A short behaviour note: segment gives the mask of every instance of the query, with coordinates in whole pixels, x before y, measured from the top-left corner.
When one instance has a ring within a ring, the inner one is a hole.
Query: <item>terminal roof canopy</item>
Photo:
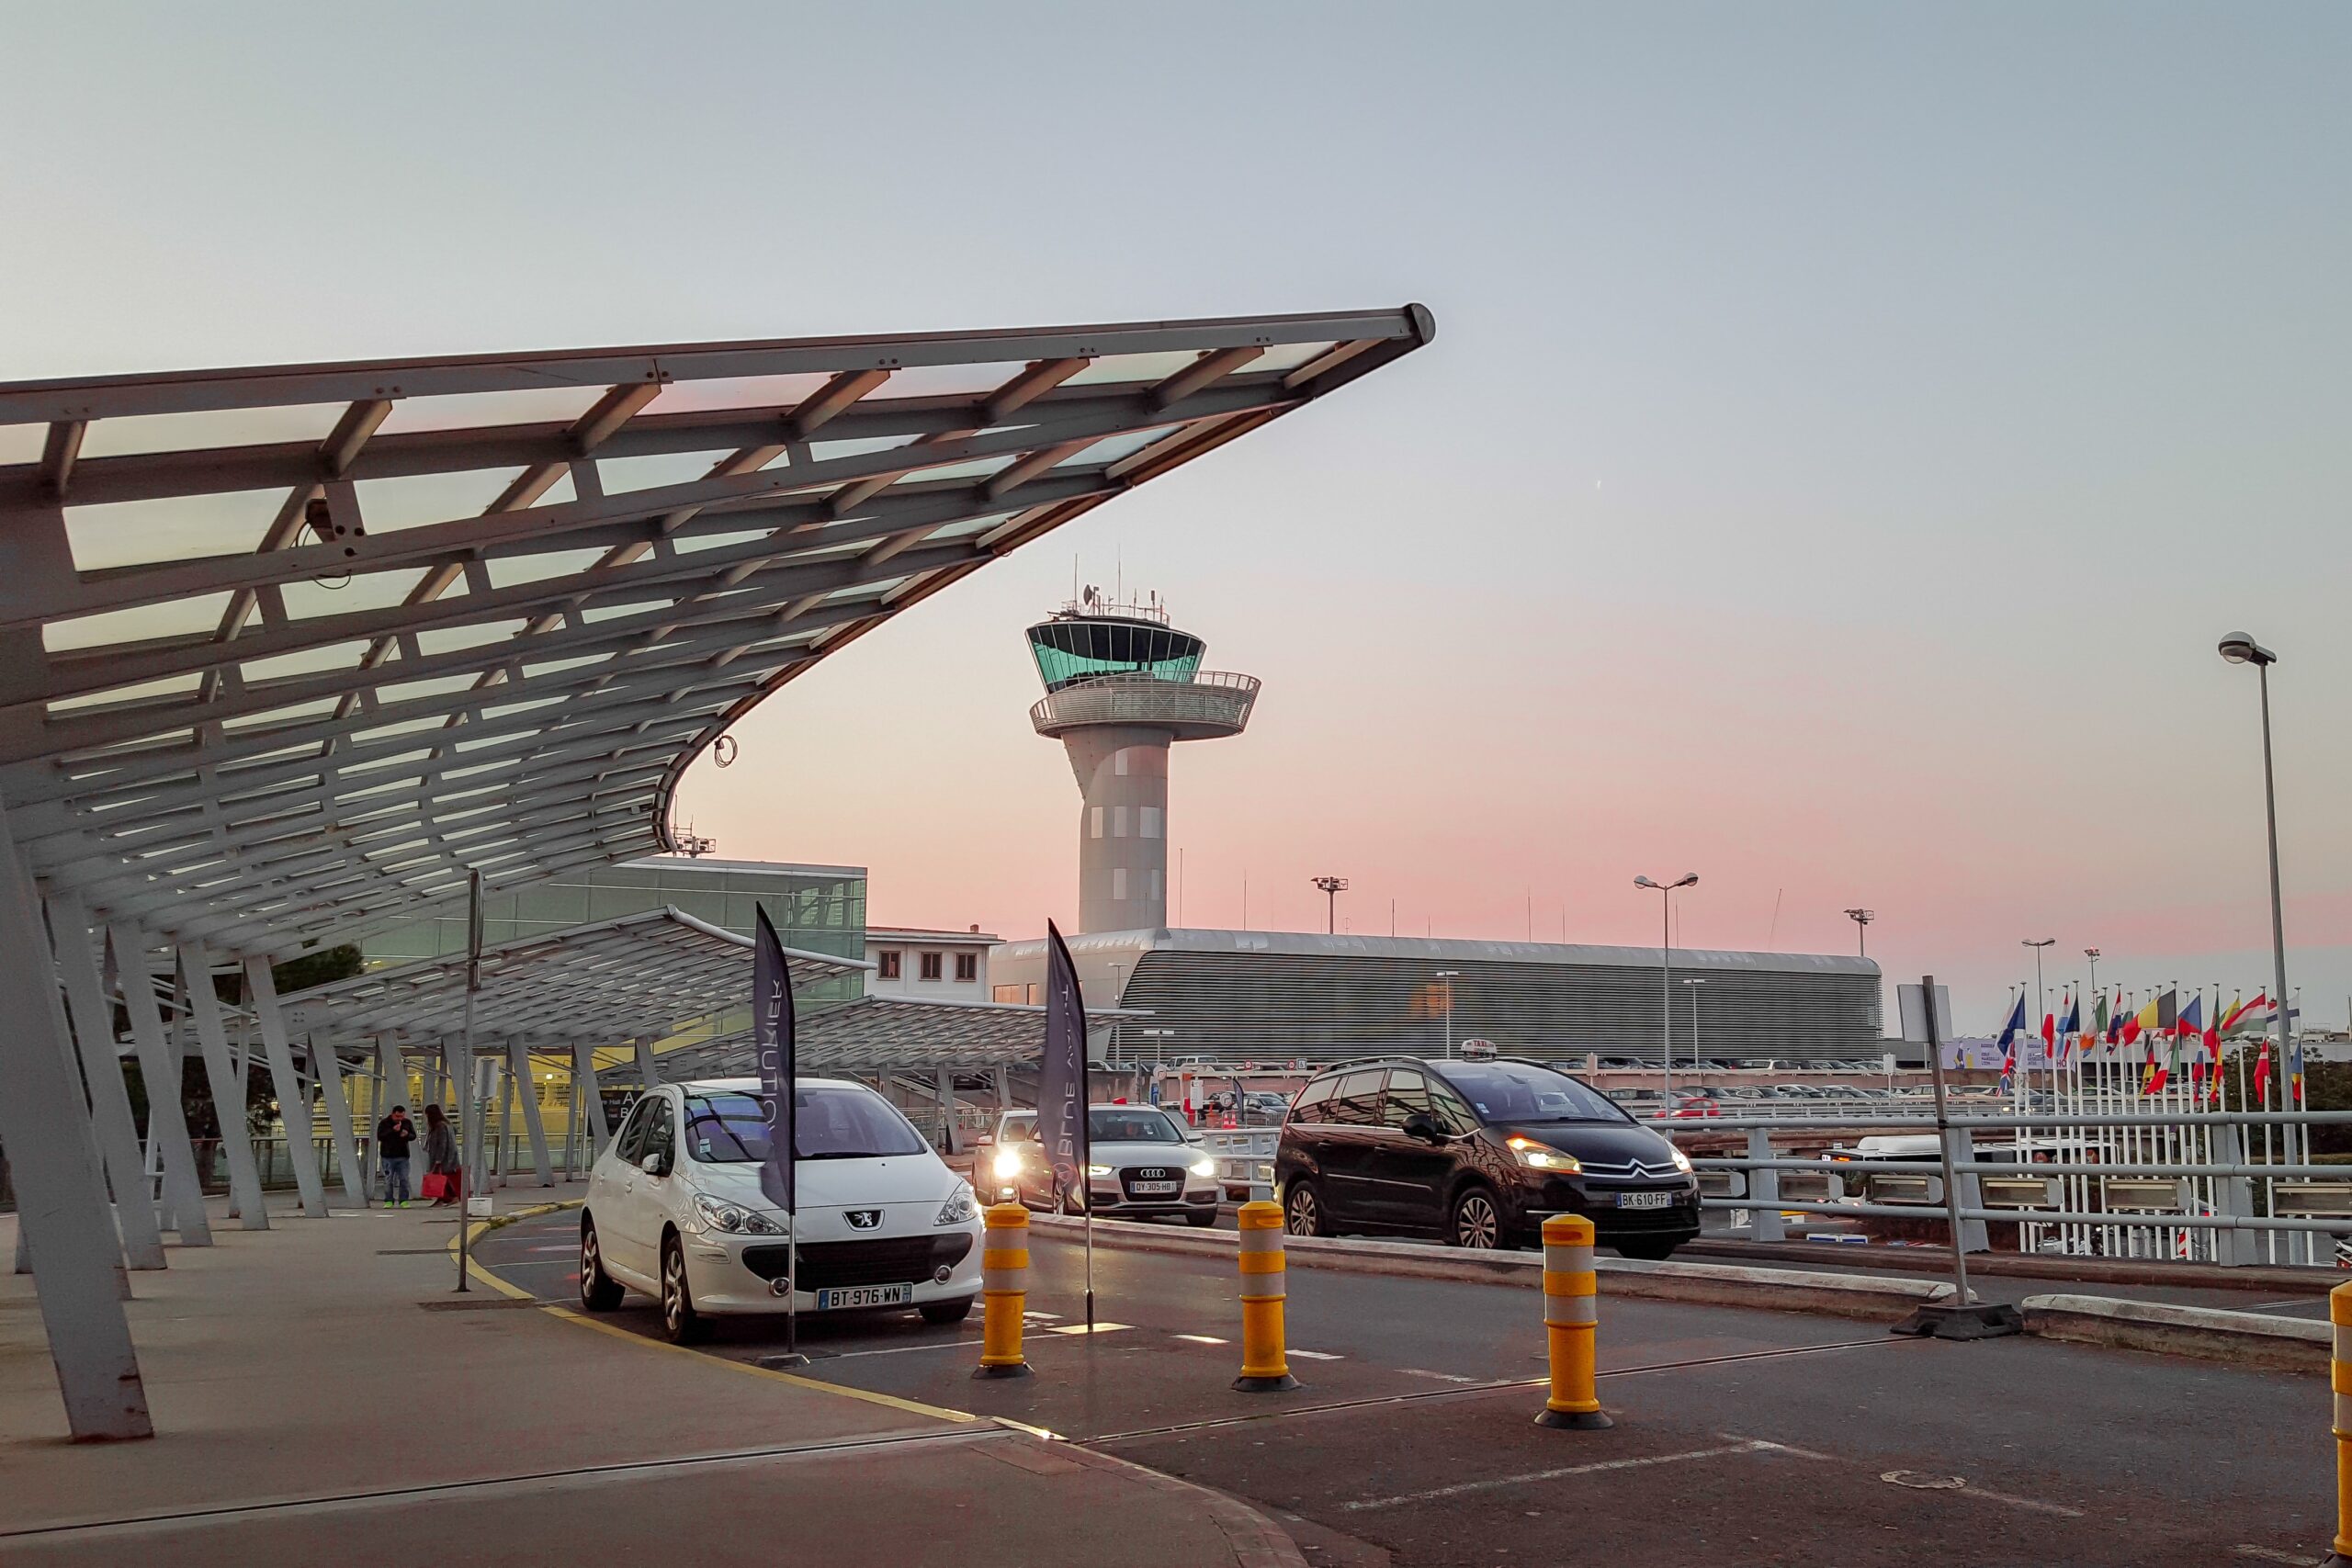
[[[668,1034],[692,1021],[752,1005],[752,941],[666,907],[483,948],[473,1016],[474,1036],[484,1046],[519,1038],[533,1043],[613,1043]],[[465,1030],[467,960],[463,953],[397,965],[289,995],[281,1001],[289,1032],[334,1039],[339,1046],[386,1040],[400,1046],[434,1046]],[[868,969],[865,961],[786,949],[786,964],[796,988],[809,982]]]
[[[750,705],[899,611],[1066,521],[1417,348],[1434,326],[1416,306],[1356,312],[873,337],[741,342],[0,383],[0,794],[16,842],[51,889],[75,894],[94,916],[232,953],[277,954],[356,936],[461,894],[471,870],[492,890],[668,847],[668,801],[682,769]]]
[[[1017,1066],[1038,1059],[1044,1047],[1045,1008],[1033,1005],[937,1002],[868,997],[797,1021],[797,1067],[804,1075],[837,1071],[924,1071]],[[751,1033],[745,1031],[662,1053],[658,1060],[667,1081],[753,1076],[756,1066]],[[1125,1011],[1089,1010],[1090,1041],[1108,1030]],[[624,1064],[605,1072],[614,1082],[635,1082],[635,1066]]]

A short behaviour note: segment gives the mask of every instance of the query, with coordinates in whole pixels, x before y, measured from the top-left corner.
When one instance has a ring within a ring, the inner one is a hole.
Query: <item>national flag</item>
[[[2022,990],[2012,1000],[2010,1009],[1996,1034],[1996,1043],[2003,1052],[2002,1075],[2002,1089],[2007,1091],[2015,1070],[2015,1041],[2025,1030],[2025,1013]]]
[[[2078,997],[2069,993],[2066,1001],[2066,1012],[2059,1026],[2060,1040],[2074,1048],[2079,1049],[2083,1032]]]
[[[2156,1012],[2155,1028],[2159,1033],[2177,1034],[2178,1026],[2178,1010],[2177,990],[2168,989],[2159,995],[2155,1002]]]
[[[2154,1032],[2159,1027],[2161,1010],[2158,1002],[2153,999],[2135,1013],[2127,1028],[2125,1041],[2127,1044],[2137,1040],[2141,1035]]]
[[[2113,1019],[2106,995],[2102,993],[2095,1001],[2093,1033],[2102,1042],[2112,1044],[2114,1040],[2113,1028]]]
[[[2251,1026],[2253,1014],[2258,1010],[2267,1010],[2267,997],[2259,992],[2252,1001],[2236,1000],[2222,1016],[2219,1024],[2219,1031],[2224,1037],[2238,1032],[2243,1025]]]
[[[2267,1106],[2268,1085],[2273,1069],[2271,1043],[2264,1041],[2259,1049],[2253,1077],[2253,1095],[2255,1105]]]

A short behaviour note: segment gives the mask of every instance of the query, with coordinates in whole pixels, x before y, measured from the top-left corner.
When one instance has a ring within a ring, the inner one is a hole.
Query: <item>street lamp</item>
[[[1348,889],[1350,884],[1347,878],[1321,874],[1311,879],[1313,885],[1326,893],[1329,901],[1327,919],[1327,934],[1336,934],[1336,897],[1338,893]]]
[[[1445,1058],[1451,1059],[1453,1052],[1453,1042],[1451,1021],[1453,999],[1452,981],[1458,976],[1459,971],[1439,971],[1436,976],[1446,981],[1444,1001]]]
[[[1875,911],[1866,908],[1847,908],[1842,912],[1858,925],[1859,956],[1867,957],[1866,928],[1875,918]]]
[[[2036,997],[2035,1013],[2038,1019],[2044,1011],[2044,1001],[2042,963],[2042,950],[2054,943],[2055,939],[2021,939],[2021,943],[2033,950],[2036,965],[2035,993]],[[2020,1083],[2030,1083],[2030,1072],[2020,1077]],[[2049,1065],[2046,1057],[2045,1066]]]
[[[2299,1065],[2291,1059],[2291,1000],[2286,976],[2270,719],[2267,694],[2267,668],[2277,661],[2275,654],[2255,642],[2249,634],[2235,631],[2221,639],[2218,651],[2228,663],[2256,665],[2259,677],[2273,945],[2276,1030],[2280,1063],[2290,1086]]]
[[[1638,887],[1660,892],[1662,914],[1662,1093],[1668,1101],[1663,1108],[1670,1115],[1671,1076],[1670,1001],[1672,992],[1670,903],[1672,891],[1697,885],[1697,873],[1693,872],[1670,884],[1662,884],[1644,875],[1637,875],[1634,884]]]

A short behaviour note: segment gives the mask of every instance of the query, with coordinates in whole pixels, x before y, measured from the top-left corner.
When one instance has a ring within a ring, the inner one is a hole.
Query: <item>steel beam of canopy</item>
[[[21,1235],[33,1264],[37,1297],[72,1436],[77,1440],[140,1438],[153,1435],[124,1304],[129,1287],[100,1170],[88,1138],[81,1087],[70,1070],[71,1047],[49,947],[31,886],[0,818],[0,990],[14,1022],[0,1037],[0,1138],[9,1154]]]
[[[147,955],[136,932],[119,927],[107,929],[107,936],[149,1100],[149,1139],[157,1145],[166,1202],[181,1247],[209,1247],[212,1239],[190,1132],[182,1108],[184,1061],[181,1052],[167,1042],[147,965]]]
[[[34,874],[106,922],[129,920],[165,942],[269,959],[367,932],[460,895],[473,872],[496,894],[563,867],[663,850],[677,777],[737,717],[790,679],[970,571],[1121,493],[1421,346],[1434,333],[1426,310],[1404,309],[973,333],[688,344],[0,384],[0,423],[40,425],[45,458],[0,468],[0,778]],[[159,415],[206,413],[204,434]]]
[[[243,966],[248,997],[261,1032],[283,1125],[287,1150],[305,1214],[321,1219],[327,1215],[327,1207],[313,1135],[315,1112],[293,1061],[290,1039],[281,1013],[269,961],[258,956],[245,958]]]
[[[583,1039],[575,1039],[572,1044],[572,1096],[584,1105],[584,1122],[589,1138],[592,1155],[601,1155],[610,1136],[604,1111],[594,1058],[594,1047]]]
[[[535,1171],[542,1187],[553,1185],[551,1161],[537,1096],[528,1044],[519,1035],[508,1041],[508,1070],[514,1084],[531,1148]]]
[[[220,1146],[228,1163],[232,1204],[243,1229],[267,1230],[269,1223],[246,1121],[246,1084],[231,1054],[206,953],[200,943],[184,943],[176,950],[190,1019],[198,1036],[218,1126]],[[140,974],[125,976],[125,991],[140,983]]]
[[[323,1044],[315,1035],[308,1042],[307,1052],[312,1076],[319,1085],[329,1117],[330,1130],[345,1196],[355,1207],[368,1207],[367,1179],[340,1060],[331,1043]]]
[[[77,903],[65,898],[50,900],[51,934],[91,1108],[91,1119],[113,1195],[126,1260],[132,1270],[156,1270],[167,1267],[109,1010],[106,1005],[89,929]]]

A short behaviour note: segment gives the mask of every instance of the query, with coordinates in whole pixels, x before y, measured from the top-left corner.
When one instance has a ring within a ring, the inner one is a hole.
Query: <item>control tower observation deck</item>
[[[1080,819],[1080,932],[1161,929],[1167,925],[1168,758],[1171,742],[1234,736],[1245,728],[1260,685],[1254,676],[1199,670],[1205,645],[1202,638],[1173,627],[1156,596],[1145,604],[1110,604],[1092,588],[1026,633],[1046,695],[1030,710],[1036,732],[1063,741],[1083,797]]]

